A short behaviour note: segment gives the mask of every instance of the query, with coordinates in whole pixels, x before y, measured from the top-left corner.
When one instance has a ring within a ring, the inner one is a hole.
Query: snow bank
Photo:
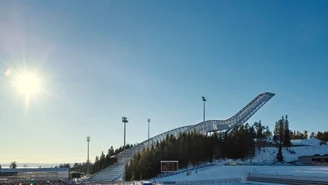
[[[282,151],[283,153],[284,159],[286,162],[290,162],[298,160],[298,157],[301,156],[320,154],[321,155],[328,154],[328,145],[322,145],[314,143],[317,141],[313,140],[311,141],[301,141],[298,143],[313,143],[313,145],[309,146],[303,146],[285,147],[284,146]],[[256,152],[256,156],[251,160],[248,160],[249,163],[250,161],[254,163],[261,162],[263,163],[274,162],[276,161],[276,157],[278,150],[278,148],[274,147],[268,147],[260,149]]]
[[[269,174],[286,175],[302,176],[311,177],[328,177],[328,166],[324,167],[320,166],[272,166],[274,165],[268,166],[246,166],[248,165],[232,166],[216,165],[210,168],[207,168],[201,171],[195,172],[188,176],[184,173],[159,179],[155,180],[159,182],[162,181],[191,181],[202,180],[217,179],[236,178],[240,178],[245,179],[249,173]]]
[[[315,146],[319,146],[321,141],[317,139],[313,138],[309,139],[303,140],[291,140],[292,145],[306,145]]]
[[[281,165],[272,165],[276,160],[276,156],[278,151],[278,147],[265,147],[256,151],[256,156],[252,159],[244,160],[231,160],[231,159],[215,161],[215,165],[200,169],[196,170],[191,170],[191,175],[186,175],[186,173],[182,173],[174,175],[156,179],[156,181],[191,181],[204,180],[217,179],[238,178],[245,179],[249,173],[271,174],[284,175],[304,176],[319,177],[328,177],[328,166],[298,166],[279,164]],[[320,140],[314,139],[308,139],[306,140],[292,140],[293,145],[307,145],[305,146],[301,146],[283,147],[283,154],[285,162],[290,162],[297,161],[299,156],[319,154],[321,155],[328,154],[328,145],[320,145]],[[246,164],[265,164],[263,165],[248,165]],[[229,164],[235,164],[233,165],[224,165],[228,163]]]

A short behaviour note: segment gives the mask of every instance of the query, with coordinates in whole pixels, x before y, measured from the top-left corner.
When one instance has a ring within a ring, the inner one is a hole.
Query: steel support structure
[[[163,133],[148,139],[145,141],[138,144],[133,147],[129,148],[118,154],[111,156],[118,158],[118,160],[122,159],[126,162],[130,161],[135,153],[140,152],[145,148],[150,147],[158,142],[163,141],[167,136],[172,135],[176,137],[181,133],[189,133],[194,131],[205,134],[209,132],[221,131],[233,129],[234,127],[239,126],[243,124],[252,116],[265,104],[276,94],[269,92],[265,92],[257,96],[249,103],[238,112],[234,115],[228,119],[224,120],[211,120],[203,121],[197,124],[180,127]],[[125,138],[124,140],[124,146],[125,144]]]

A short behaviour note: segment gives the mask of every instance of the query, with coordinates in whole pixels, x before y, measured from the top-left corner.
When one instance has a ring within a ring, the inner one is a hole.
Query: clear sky
[[[151,118],[151,137],[177,127],[198,123],[202,121],[202,96],[206,96],[206,119],[225,119],[234,114],[260,93],[267,91],[274,92],[275,96],[247,122],[252,123],[258,120],[272,129],[275,122],[283,115],[288,114],[291,129],[296,130],[321,131],[328,130],[327,122],[328,36],[328,1],[306,1],[302,0],[282,1],[229,1],[152,0],[126,1],[97,0],[99,1],[66,0],[50,1],[38,0],[1,0],[0,5],[0,69],[1,73],[0,100],[0,164],[15,161],[19,164],[34,162],[47,163],[81,162],[86,161],[87,151],[86,137],[91,135],[90,150],[90,157],[93,162],[95,156],[107,151],[110,146],[117,147],[123,145],[123,127],[121,116],[128,116],[127,135],[127,143],[137,143],[147,139],[147,118]],[[16,71],[23,69],[37,74],[42,83],[43,91],[31,99],[26,107],[24,96],[11,86]]]

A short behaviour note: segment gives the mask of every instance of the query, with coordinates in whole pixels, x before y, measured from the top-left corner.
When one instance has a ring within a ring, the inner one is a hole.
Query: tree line
[[[255,143],[254,139],[263,139],[271,133],[269,129],[261,124],[261,122],[257,122],[252,126],[247,124],[234,128],[230,133],[213,133],[210,137],[196,132],[186,133],[180,133],[176,138],[172,135],[167,135],[163,141],[155,143],[149,148],[143,149],[142,152],[136,153],[131,161],[125,165],[124,180],[134,180],[149,179],[155,177],[161,172],[160,161],[163,160],[179,160],[179,168],[185,168],[189,165],[199,165],[206,162],[211,162],[215,159],[229,158],[234,159],[243,159],[252,158],[255,154]]]
[[[286,116],[282,116],[282,118],[278,121],[275,124],[273,140],[277,143],[282,145],[285,146],[291,146],[291,133],[289,128],[289,124],[288,117],[286,114]]]
[[[109,166],[117,162],[117,159],[115,158],[111,158],[111,156],[115,155],[123,151],[124,149],[123,145],[115,150],[114,151],[113,146],[111,146],[108,150],[107,154],[105,155],[103,151],[102,152],[100,156],[101,157],[96,156],[95,161],[91,168],[90,173],[92,174],[96,173]],[[130,144],[126,144],[125,148],[127,149],[132,147],[135,145]]]
[[[17,167],[17,165],[16,161],[12,161],[14,162],[11,162],[9,168],[14,169],[18,168]],[[0,169],[2,169],[1,163],[0,165]]]
[[[162,141],[157,143],[149,148],[143,149],[143,151],[135,154],[130,162],[125,165],[124,180],[134,180],[149,179],[155,177],[161,173],[160,160],[179,160],[179,168],[185,168],[189,165],[198,165],[207,162],[211,162],[215,159],[222,159],[226,158],[235,159],[246,159],[254,157],[256,149],[261,149],[260,141],[264,140],[264,141],[273,136],[273,140],[278,148],[276,159],[277,162],[284,162],[284,157],[282,151],[282,147],[288,147],[292,145],[291,140],[294,139],[308,139],[307,131],[302,132],[290,130],[288,116],[286,115],[281,117],[275,124],[273,133],[270,131],[268,126],[262,125],[261,121],[255,123],[251,126],[247,123],[235,128],[230,132],[221,133],[208,136],[194,132],[190,133],[181,133],[177,138],[172,135],[168,136]],[[328,131],[326,132],[311,133],[310,138],[315,138],[324,141],[328,141]]]
[[[93,163],[89,163],[90,174],[92,174],[96,173],[109,166],[117,162],[117,159],[115,158],[111,158],[111,156],[115,155],[123,151],[124,147],[122,146],[114,150],[113,146],[111,146],[108,150],[107,154],[105,155],[103,151],[99,157],[97,155],[95,158],[95,162]],[[85,162],[81,163],[74,163],[72,166],[68,163],[64,163],[59,165],[59,168],[69,168],[71,172],[72,171],[83,173],[85,173],[87,170],[87,163]],[[126,144],[125,148],[127,149],[132,147],[135,145],[130,144]],[[57,168],[57,166],[54,167]]]
[[[282,116],[282,118],[275,123],[274,133],[273,137],[273,141],[275,141],[278,145],[278,150],[276,158],[277,162],[283,162],[284,160],[282,149],[283,146],[288,147],[292,145],[291,141],[292,137],[292,133],[290,129],[289,130],[289,125],[288,116],[286,115],[287,116]]]
[[[304,132],[298,131],[294,131],[290,130],[289,132],[289,136],[291,140],[298,140],[298,139],[302,140],[306,139],[313,138],[317,139],[321,141],[328,141],[328,131],[320,132],[319,130],[317,133],[313,132],[312,131],[310,135],[308,135],[308,131],[306,130],[302,131]]]
[[[317,132],[316,136],[315,134],[314,137],[315,138],[316,138],[322,141],[326,141],[327,143],[328,139],[328,131],[324,131],[326,132]]]

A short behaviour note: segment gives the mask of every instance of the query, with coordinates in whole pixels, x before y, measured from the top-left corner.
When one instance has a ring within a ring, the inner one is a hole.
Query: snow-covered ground
[[[257,151],[256,156],[252,159],[247,160],[243,161],[239,160],[233,160],[217,161],[214,166],[207,167],[196,170],[191,170],[191,175],[186,175],[186,173],[182,173],[157,179],[156,180],[157,182],[172,181],[195,181],[217,179],[237,178],[241,178],[243,183],[252,184],[264,184],[262,183],[256,183],[244,182],[248,174],[260,174],[283,175],[297,176],[314,177],[328,177],[328,166],[299,166],[278,164],[272,165],[273,161],[274,163],[278,149],[274,147],[268,147],[266,148],[262,148],[261,151]],[[320,146],[320,141],[315,139],[310,139],[306,140],[292,140],[293,145],[308,145],[306,146],[298,146],[286,148],[283,149],[283,155],[286,162],[290,162],[298,160],[298,156],[308,155],[321,154],[319,155],[328,154],[328,145],[324,145]],[[227,163],[234,164],[241,164],[239,165],[226,165]],[[254,163],[257,165],[248,165]],[[264,163],[267,165],[258,165]],[[290,152],[292,151],[296,153]]]
[[[306,140],[292,140],[292,144],[295,145],[307,145],[305,146],[294,146],[286,148],[284,146],[283,151],[284,160],[287,162],[290,162],[298,160],[298,157],[301,156],[319,154],[321,155],[328,154],[328,145],[321,145],[320,147],[320,140],[314,139],[308,139]],[[265,147],[267,148],[262,148],[261,151],[257,151],[256,155],[257,156],[252,159],[252,162],[273,162],[275,161],[278,150],[276,147]]]
[[[291,140],[293,146],[294,145],[305,145],[316,146],[320,146],[320,143],[321,141],[317,139],[311,138],[312,139],[300,140]]]
[[[253,165],[226,166],[222,164],[217,164],[217,165],[210,167],[198,170],[197,173],[194,169],[191,174],[187,176],[186,173],[179,174],[158,179],[155,181],[187,181],[202,180],[217,179],[236,178],[240,178],[244,179],[250,173],[268,174],[287,175],[301,176],[320,177],[328,177],[328,166],[298,166],[268,165],[263,166]]]

